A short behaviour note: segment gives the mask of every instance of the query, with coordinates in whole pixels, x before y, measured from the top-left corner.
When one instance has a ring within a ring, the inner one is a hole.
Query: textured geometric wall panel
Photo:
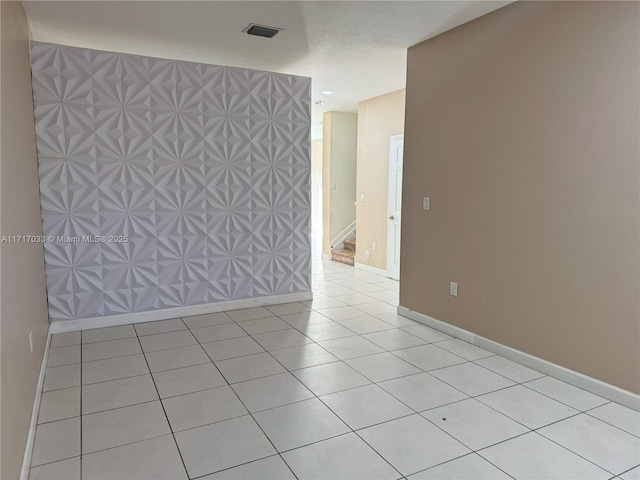
[[[32,50],[33,84],[44,235],[48,237],[45,252],[50,315],[54,320],[79,319],[306,291],[310,291],[310,79],[288,75],[35,43]],[[128,236],[128,242],[109,241],[109,236]],[[85,237],[108,237],[91,244]]]

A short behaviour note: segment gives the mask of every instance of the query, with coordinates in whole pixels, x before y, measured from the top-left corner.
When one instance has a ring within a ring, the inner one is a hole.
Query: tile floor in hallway
[[[317,260],[313,272],[314,301],[53,335],[49,355],[30,474],[31,479],[332,479],[640,479],[640,414],[397,315],[398,282],[348,266]]]

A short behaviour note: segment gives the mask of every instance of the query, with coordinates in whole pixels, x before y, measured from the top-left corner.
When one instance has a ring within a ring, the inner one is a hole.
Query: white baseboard
[[[50,329],[50,333],[57,333],[138,323],[169,319],[179,317],[184,317],[233,310],[286,303],[307,301],[313,299],[312,291],[295,293],[221,302],[199,305],[181,307],[150,311],[83,319],[65,320],[53,320]]]
[[[413,320],[487,350],[542,373],[563,381],[567,383],[635,410],[640,411],[640,396],[631,392],[553,363],[477,335],[471,332],[407,308],[398,305],[397,314]]]
[[[355,262],[354,266],[358,269],[390,278],[387,271],[385,270],[374,267],[364,264],[356,262]]]
[[[322,253],[322,255],[321,256],[323,260],[325,260],[330,261],[331,259],[331,255],[329,254]]]
[[[48,330],[46,343],[44,349],[42,361],[32,410],[32,414],[24,453],[20,476],[20,480],[28,480],[30,472],[30,468],[32,457],[39,410],[42,396],[42,392],[49,352],[51,337],[51,326]]]

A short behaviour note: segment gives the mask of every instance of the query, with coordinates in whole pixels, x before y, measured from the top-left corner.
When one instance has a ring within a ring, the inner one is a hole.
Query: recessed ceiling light
[[[329,90],[325,90],[321,92],[324,95],[332,95],[333,93],[333,91]]]

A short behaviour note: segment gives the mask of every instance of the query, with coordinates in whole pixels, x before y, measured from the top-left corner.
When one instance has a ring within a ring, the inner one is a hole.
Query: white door
[[[404,135],[390,136],[389,174],[388,201],[388,222],[387,245],[387,267],[388,275],[394,279],[399,279],[400,265],[400,243],[401,221],[402,181],[403,159],[403,147]]]

